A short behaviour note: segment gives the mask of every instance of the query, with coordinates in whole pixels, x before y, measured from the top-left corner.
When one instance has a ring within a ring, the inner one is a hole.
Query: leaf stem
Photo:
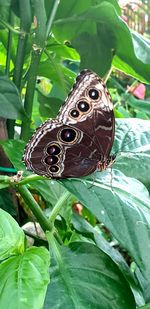
[[[62,264],[62,259],[60,251],[60,247],[56,241],[53,235],[49,232],[48,233],[47,231],[46,236],[49,246],[49,251],[50,251],[52,255],[54,255],[55,258],[59,266],[63,265]]]
[[[48,231],[52,232],[53,228],[53,224],[44,216],[43,212],[36,201],[35,200],[30,192],[25,185],[18,185],[18,190],[20,194],[24,200],[25,201],[32,212],[33,213],[40,224],[44,232]]]
[[[60,3],[60,0],[55,0],[54,3],[52,10],[50,13],[50,15],[48,19],[47,26],[46,37],[47,39],[51,30],[52,25],[57,11],[59,3]]]
[[[21,91],[21,85],[23,68],[26,51],[26,49],[28,34],[29,33],[32,21],[31,9],[30,4],[30,0],[26,0],[26,1],[19,0],[20,18],[20,23],[21,35],[19,36],[17,50],[16,56],[14,69],[13,80],[18,89],[18,91]],[[14,133],[15,121],[13,120],[8,120],[8,124],[10,135],[9,133],[9,138],[14,138]]]
[[[12,32],[18,35],[23,35],[24,33],[20,31],[13,28],[13,26],[1,19],[0,21],[0,25],[1,24]]]
[[[30,126],[32,113],[34,94],[36,82],[36,80],[38,72],[38,68],[42,52],[44,47],[45,47],[46,29],[46,14],[45,9],[44,0],[34,0],[33,3],[33,11],[34,17],[35,29],[33,37],[32,51],[31,58],[31,62],[28,73],[28,78],[25,97],[24,106],[24,108],[28,118],[28,121],[24,121],[22,122],[21,131],[21,139],[25,140],[26,142],[29,138],[30,132]]]
[[[12,37],[12,31],[9,30],[8,35],[7,49],[7,53],[6,66],[5,73],[9,78],[10,71],[9,73],[10,67],[11,53]],[[14,23],[14,16],[12,11],[10,11],[9,16],[9,20],[12,26]]]
[[[35,87],[37,74],[38,67],[41,55],[42,54],[35,50],[36,51],[34,51],[33,49],[32,54],[32,58],[30,67],[26,91],[24,106],[25,111],[26,115],[27,113],[28,121],[23,121],[22,123],[21,130],[21,134],[20,138],[26,141],[29,139],[30,127],[32,111],[34,94]]]
[[[51,180],[49,178],[41,176],[34,174],[32,175],[30,175],[26,177],[19,182],[19,185],[23,185],[28,184],[33,181],[44,180]]]
[[[32,51],[31,66],[30,64],[28,79],[26,91],[24,107],[25,111],[28,116],[28,123],[25,121],[22,122],[21,133],[21,138],[26,141],[29,139],[30,130],[30,126],[32,114],[33,102],[35,88],[37,73],[38,75],[38,67],[40,60],[42,54],[46,45],[46,40],[48,37],[58,6],[59,2],[58,0],[54,1],[54,4],[51,11],[47,24],[46,21],[47,18],[45,8],[45,4],[44,0],[34,0],[33,4],[33,8],[35,19],[36,28],[35,29],[34,41],[32,47]]]
[[[49,217],[50,222],[54,222],[56,218],[60,211],[60,210],[62,207],[65,201],[70,197],[71,193],[67,191],[68,192],[66,192],[61,196],[56,204],[53,209]]]

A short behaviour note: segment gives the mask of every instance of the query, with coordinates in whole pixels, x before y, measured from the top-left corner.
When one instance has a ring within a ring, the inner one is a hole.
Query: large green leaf
[[[73,72],[66,67],[61,64],[59,64],[61,63],[52,59],[54,58],[50,58],[40,63],[38,69],[38,74],[41,76],[47,77],[48,78],[54,82],[54,83],[59,84],[60,87],[63,88],[63,91],[66,97],[75,77],[76,76],[74,72]]]
[[[148,40],[143,39],[143,37],[135,32],[132,34],[127,25],[120,17],[117,12],[117,5],[115,1],[98,1],[96,6],[90,2],[86,5],[82,5],[81,10],[76,6],[74,0],[69,1],[65,0],[60,3],[59,9],[54,23],[53,30],[57,39],[63,42],[66,40],[71,40],[73,45],[78,51],[81,57],[81,68],[91,68],[102,76],[107,72],[113,59],[113,65],[126,73],[146,82],[150,82],[150,44]]]
[[[107,241],[105,239],[102,235],[102,233],[98,226],[94,227],[81,216],[76,214],[73,214],[72,221],[73,225],[78,232],[82,233],[88,237],[89,238],[90,236],[88,235],[92,235],[97,246],[98,247],[110,257],[117,265],[129,283],[130,287],[131,288],[138,306],[142,306],[145,302],[139,285],[138,285],[133,273],[131,271],[125,260],[118,250],[116,249]]]
[[[60,99],[53,97],[46,96],[43,94],[39,92],[38,95],[38,100],[40,104],[39,109],[39,111],[41,116],[47,118],[47,115],[49,118],[53,118],[57,116],[59,110],[61,105],[62,105],[62,101]]]
[[[112,152],[116,154],[116,162],[113,167],[120,170],[128,176],[133,177],[138,179],[146,185],[149,190],[150,188],[150,122],[146,120],[132,118],[128,119],[116,119],[116,127],[115,140]]]
[[[9,17],[9,13],[11,4],[11,0],[7,0],[4,2],[0,0],[0,16],[1,22],[6,21],[4,22],[8,22]],[[3,26],[3,23],[2,24]]]
[[[66,190],[61,184],[55,181],[51,180],[43,181],[45,180],[39,180],[37,181],[31,181],[30,184],[34,188],[43,196],[44,200],[48,202],[53,206],[55,206],[56,203],[61,196]]]
[[[0,76],[0,117],[2,117],[8,119],[23,119],[25,116],[25,114],[20,97],[17,89],[14,83],[11,81],[6,77],[4,77]]]
[[[57,262],[53,260],[53,264],[50,270],[51,274],[51,281],[48,287],[44,308],[45,309],[49,308],[76,309],[80,308],[81,309],[89,308],[96,309],[107,309],[105,308],[114,309],[124,309],[128,308],[133,309],[136,307],[132,292],[131,291],[127,282],[114,262],[103,252],[93,244],[89,243],[74,242],[70,244],[69,248],[65,247],[61,247],[56,253],[57,257]]]
[[[48,251],[44,248],[40,248],[32,247],[27,250],[21,255],[12,257],[4,261],[0,265],[0,307],[5,308],[6,306],[12,309],[21,308],[21,309],[32,308],[42,308],[46,291],[47,285],[49,281],[48,266],[49,268],[49,255]]]
[[[150,249],[149,245],[150,239],[150,210],[149,195],[144,185],[135,179],[127,177],[119,171],[115,170],[111,173],[108,169],[107,172],[97,173],[95,177],[89,176],[82,179],[67,179],[61,181],[69,191],[75,195],[79,200],[82,203],[95,215],[97,219],[104,223],[107,228],[111,231],[114,236],[119,242],[130,254],[140,269],[145,279],[145,286],[149,286],[150,268],[149,258],[150,254]]]
[[[0,260],[1,260],[15,254],[22,254],[24,250],[24,234],[17,223],[8,213],[1,209],[0,210]]]

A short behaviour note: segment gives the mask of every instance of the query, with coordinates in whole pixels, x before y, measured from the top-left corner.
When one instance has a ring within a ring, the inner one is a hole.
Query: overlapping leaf
[[[115,264],[107,255],[94,245],[90,243],[75,242],[70,244],[69,248],[65,247],[60,248],[56,253],[57,257],[55,261],[54,260],[51,269],[51,282],[48,287],[44,308],[59,309],[57,308],[68,309],[82,309],[90,307],[94,309],[106,309],[106,307],[110,309],[124,309],[128,308],[135,309],[135,302],[131,291],[125,279]]]

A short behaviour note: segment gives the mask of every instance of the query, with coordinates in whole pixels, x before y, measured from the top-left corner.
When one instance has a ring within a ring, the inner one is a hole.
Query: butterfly
[[[34,171],[37,174],[57,179],[58,178],[79,177],[89,175],[97,169],[101,171],[111,165],[115,158],[110,153],[114,139],[115,121],[114,117],[113,106],[110,95],[105,85],[96,73],[89,70],[83,70],[77,77],[74,85],[60,110],[56,119],[50,119],[45,122],[38,128],[25,148],[23,159],[26,165],[27,169]]]

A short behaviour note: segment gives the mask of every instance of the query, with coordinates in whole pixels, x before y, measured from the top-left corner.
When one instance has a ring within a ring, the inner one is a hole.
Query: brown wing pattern
[[[110,153],[113,141],[114,133],[114,116],[110,96],[105,86],[96,74],[88,70],[85,70],[80,73],[73,88],[61,109],[56,119],[47,121],[39,127],[26,147],[24,155],[24,160],[27,168],[33,170],[38,174],[54,178],[79,177],[87,175],[96,170],[97,165],[101,158],[107,158]]]
[[[84,70],[78,75],[77,80],[64,104],[60,110],[57,119],[67,125],[72,125],[82,130],[86,134],[90,136],[96,144],[98,148],[100,154],[104,156],[108,156],[111,150],[113,142],[114,136],[114,119],[113,106],[110,95],[105,85],[102,81],[97,74],[88,70]],[[92,93],[94,94],[92,98]],[[86,112],[84,109],[85,106]]]

